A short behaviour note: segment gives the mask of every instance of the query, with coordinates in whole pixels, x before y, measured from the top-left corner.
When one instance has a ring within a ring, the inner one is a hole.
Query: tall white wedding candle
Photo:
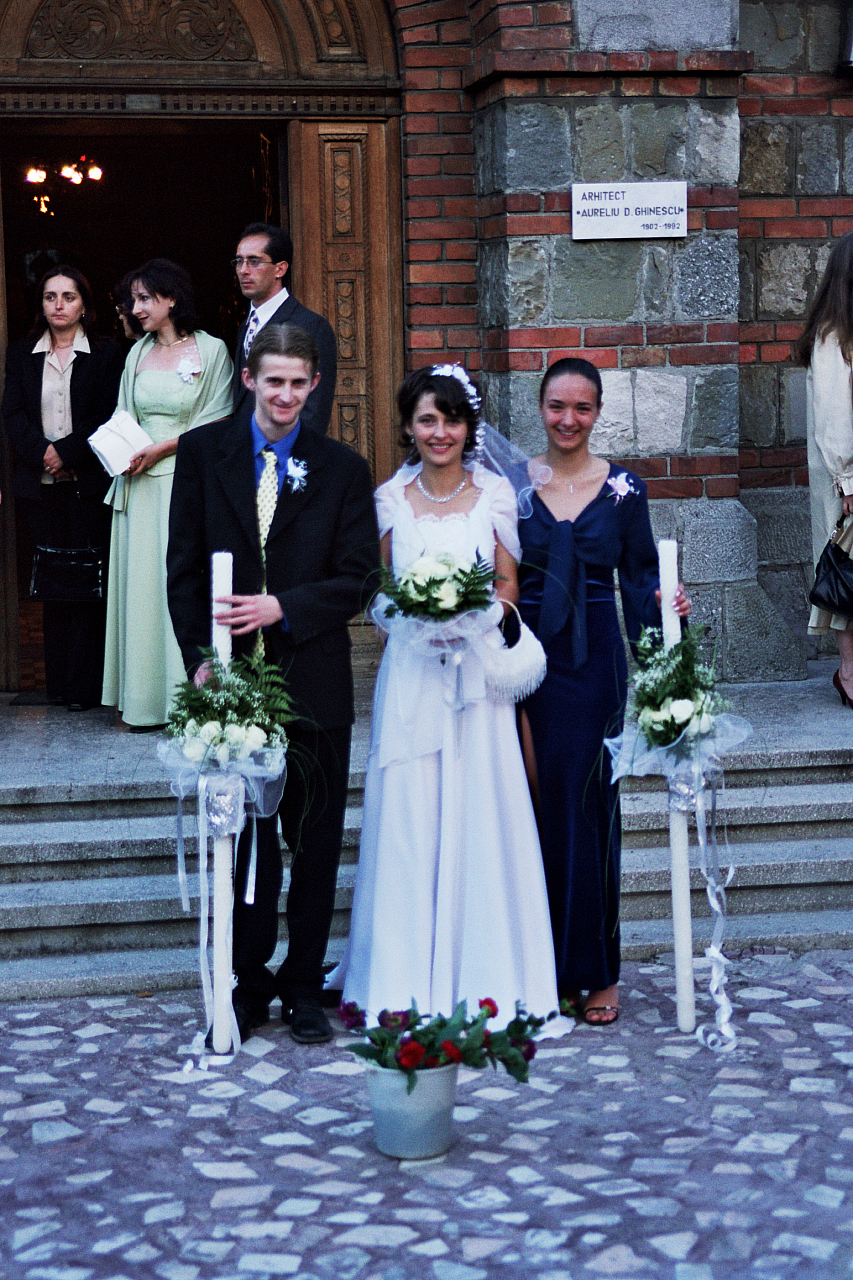
[[[677,1022],[679,1030],[686,1033],[692,1033],[696,1026],[690,886],[687,813],[670,808],[671,895],[672,903],[674,942]]]
[[[213,1000],[212,1043],[215,1054],[226,1054],[230,1052],[232,1043],[231,1014],[232,1002],[232,955],[231,938],[233,842],[233,836],[222,836],[214,839],[213,878]]]
[[[214,614],[229,611],[231,606],[215,604],[216,600],[232,594],[233,568],[233,554],[227,551],[213,552],[211,575],[211,625],[212,645],[221,663],[226,666],[230,663],[232,650],[232,640],[230,628],[214,620]]]
[[[658,544],[659,572],[661,595],[661,606],[664,649],[668,650],[681,640],[681,625],[679,616],[676,612],[673,603],[678,587],[678,549],[676,540],[660,540]]]
[[[680,1032],[692,1033],[696,1026],[690,893],[687,813],[670,809],[671,891],[674,940],[677,1022]],[[676,540],[659,540],[658,547],[664,649],[669,650],[681,640],[681,622],[673,604],[678,586],[678,549]]]

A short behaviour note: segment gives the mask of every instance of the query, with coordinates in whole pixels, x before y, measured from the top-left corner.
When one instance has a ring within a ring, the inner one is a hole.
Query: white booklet
[[[152,438],[147,433],[126,410],[117,410],[115,414],[89,437],[89,444],[109,475],[113,477],[123,474],[128,468],[133,457],[148,445],[153,443]]]

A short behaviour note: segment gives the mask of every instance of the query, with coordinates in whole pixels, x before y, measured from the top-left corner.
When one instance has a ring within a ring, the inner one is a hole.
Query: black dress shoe
[[[299,1044],[317,1044],[333,1040],[333,1030],[318,1000],[295,1000],[288,1015],[286,1015],[283,1007],[282,1015],[283,1021],[288,1022],[291,1038]]]
[[[241,1042],[245,1042],[251,1035],[253,1030],[269,1022],[269,1005],[262,1001],[250,1001],[235,994],[233,1001],[233,1007]],[[208,1030],[205,1040],[205,1048],[212,1051],[213,1047],[212,1031],[212,1025]]]

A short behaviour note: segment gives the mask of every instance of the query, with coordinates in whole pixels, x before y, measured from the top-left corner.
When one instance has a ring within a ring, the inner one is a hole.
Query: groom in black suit
[[[337,349],[334,333],[328,321],[299,302],[284,285],[293,255],[292,239],[287,232],[266,223],[252,223],[247,226],[241,235],[233,265],[241,291],[251,304],[249,312],[239,330],[234,365],[234,396],[233,407],[235,416],[252,397],[242,377],[251,345],[260,330],[268,323],[296,325],[311,335],[318,347],[320,382],[310,394],[302,412],[302,423],[323,434],[328,430],[335,392],[337,368]]]
[[[255,398],[255,412],[203,426],[181,437],[176,460],[170,513],[167,573],[169,610],[187,671],[203,682],[202,650],[210,647],[210,557],[217,549],[233,552],[233,594],[219,602],[232,607],[216,619],[230,625],[235,657],[252,653],[261,629],[267,661],[279,664],[302,719],[289,735],[294,748],[278,817],[292,857],[286,912],[289,936],[288,954],[275,976],[266,968],[276,946],[279,896],[283,880],[277,817],[258,820],[258,855],[254,905],[244,903],[250,840],[246,830],[238,843],[233,930],[234,1008],[242,1038],[268,1020],[270,999],[279,994],[292,1037],[303,1044],[331,1039],[331,1028],[321,1007],[322,967],[331,926],[347,790],[353,694],[347,623],[367,600],[380,559],[369,467],[353,450],[304,426],[303,407],[318,382],[316,345],[311,337],[294,326],[267,325],[254,342],[242,380]],[[262,549],[257,497],[261,475],[274,465],[278,496]]]

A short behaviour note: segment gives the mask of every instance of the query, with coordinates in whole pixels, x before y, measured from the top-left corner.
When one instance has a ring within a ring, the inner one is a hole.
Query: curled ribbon
[[[208,951],[210,900],[210,881],[208,869],[208,838],[233,837],[232,876],[236,862],[237,839],[248,817],[253,831],[244,902],[254,903],[257,856],[257,817],[271,817],[278,809],[286,779],[285,750],[281,747],[262,749],[246,760],[229,762],[218,768],[211,759],[199,763],[188,761],[175,741],[160,741],[157,746],[158,757],[171,775],[170,786],[177,799],[177,872],[183,910],[189,914],[190,902],[186,869],[183,824],[183,801],[192,790],[198,793],[199,919],[199,965],[207,1026],[212,1023],[213,993]],[[231,1024],[233,1053],[239,1049],[240,1039],[232,1007]],[[230,956],[231,940],[230,911],[227,944]]]
[[[635,725],[628,725],[618,738],[604,741],[613,758],[612,778],[614,783],[624,776],[664,775],[667,779],[670,809],[695,813],[700,871],[703,877],[714,923],[711,942],[704,952],[711,964],[709,991],[715,1003],[715,1025],[713,1029],[704,1024],[698,1027],[695,1034],[700,1043],[717,1052],[729,1051],[737,1045],[736,1034],[731,1024],[732,1005],[725,990],[727,958],[721,953],[726,921],[726,891],[736,871],[732,862],[724,878],[720,867],[716,817],[718,789],[725,780],[719,758],[752,734],[752,726],[742,717],[723,714],[715,716],[712,732],[689,737],[685,731],[676,742],[667,746],[649,746]],[[705,790],[710,789],[710,840]]]

